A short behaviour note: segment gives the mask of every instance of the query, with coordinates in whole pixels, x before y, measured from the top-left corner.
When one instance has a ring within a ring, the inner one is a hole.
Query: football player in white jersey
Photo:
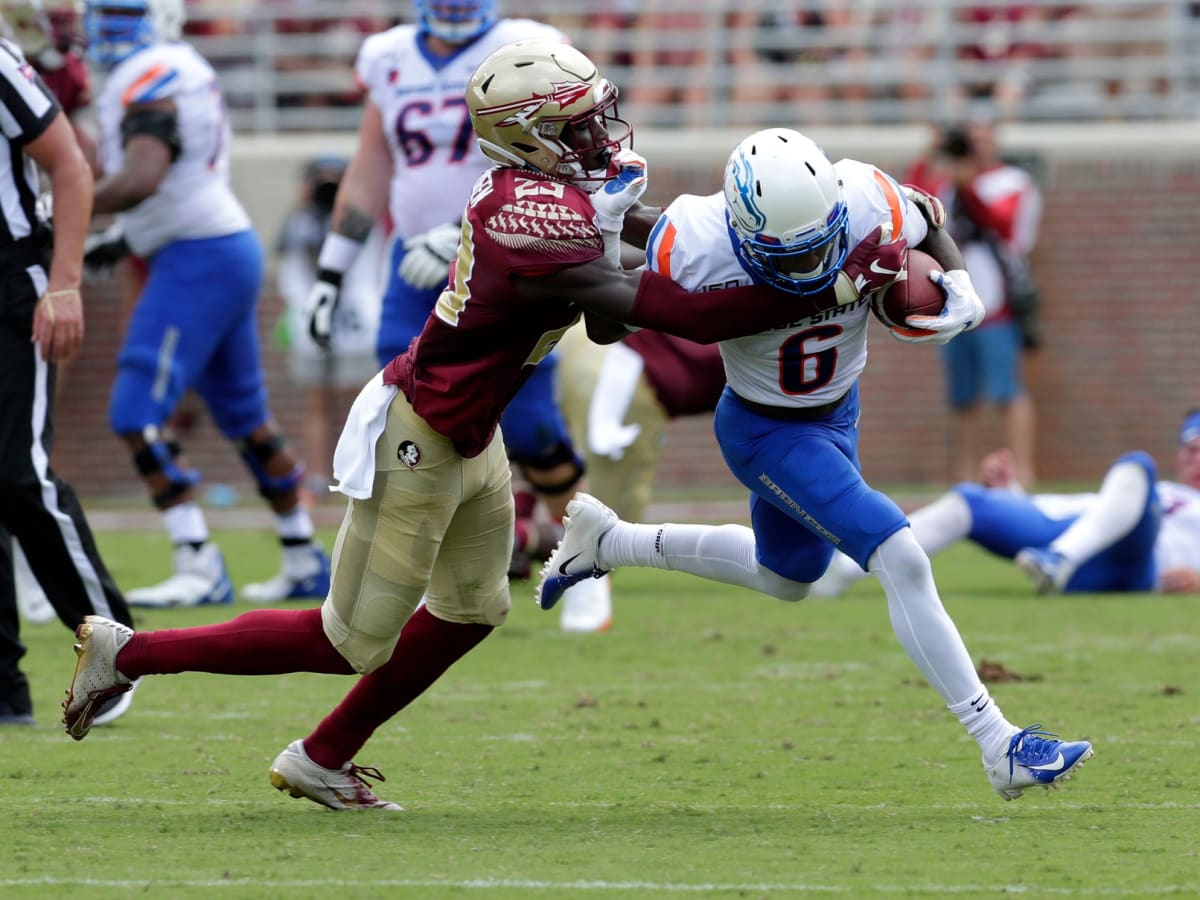
[[[896,503],[864,482],[858,461],[858,377],[865,365],[869,296],[808,316],[783,328],[720,343],[728,383],[715,415],[715,433],[729,468],[751,492],[752,530],[741,526],[653,525],[625,523],[595,498],[580,493],[570,503],[564,537],[548,561],[537,591],[542,608],[554,606],[567,584],[628,564],[673,569],[794,601],[805,597],[838,548],[879,579],[886,594],[893,628],[903,648],[978,744],[991,786],[1006,799],[1017,799],[1025,789],[1064,780],[1093,753],[1090,743],[1058,741],[1035,726],[1021,730],[1009,722],[991,699],[954,624],[941,604],[929,561]],[[694,292],[729,285],[761,283],[801,296],[826,288],[838,280],[849,247],[880,227],[935,257],[946,270],[931,275],[948,297],[939,316],[910,316],[895,337],[911,342],[942,343],[981,321],[983,311],[956,245],[942,227],[945,211],[928,196],[908,192],[875,166],[846,158],[833,165],[817,145],[798,132],[776,128],[755,133],[738,144],[727,164],[722,194],[680,197],[667,208],[652,231],[646,253],[652,267]]]
[[[184,19],[183,0],[89,0],[85,14],[89,57],[108,71],[97,105],[103,175],[96,185],[95,213],[114,214],[131,251],[148,261],[148,276],[126,331],[109,408],[110,425],[130,449],[174,546],[173,575],[161,584],[128,592],[130,604],[158,607],[232,602],[233,590],[219,548],[211,542],[205,518],[193,494],[201,475],[187,466],[164,427],[185,391],[192,388],[203,398],[216,425],[236,447],[275,514],[283,556],[282,573],[265,583],[245,586],[243,595],[258,602],[325,597],[329,581],[328,559],[314,540],[313,520],[299,498],[304,466],[286,447],[270,416],[258,342],[256,311],[263,270],[262,247],[229,183],[230,129],[216,72],[191,46],[179,40]]]
[[[964,483],[910,516],[914,536],[931,557],[965,538],[998,555],[1014,560],[1029,575],[1040,593],[1139,592],[1188,593],[1200,592],[1200,410],[1189,412],[1181,425],[1176,463],[1176,481],[1156,480],[1157,467],[1149,454],[1139,451],[1122,454],[1111,466],[1096,493],[1027,495],[1018,480],[1013,451],[1001,450],[989,454],[981,464],[980,483]],[[818,596],[836,596],[865,574],[854,561],[839,553],[812,591]]]
[[[310,296],[311,334],[317,342],[328,344],[343,277],[376,222],[388,212],[395,232],[376,343],[380,367],[401,353],[421,331],[443,288],[459,243],[462,210],[478,177],[493,164],[481,152],[470,125],[464,90],[479,63],[498,47],[523,39],[569,40],[560,30],[534,20],[498,17],[497,0],[415,0],[415,23],[399,25],[366,39],[355,63],[355,76],[366,95],[355,154],[338,191],[331,229],[318,258],[318,278]],[[508,407],[500,424],[510,457],[520,468],[523,479],[544,501],[552,517],[560,517],[584,475],[584,461],[575,449],[555,396],[556,353],[544,359]],[[611,598],[607,578],[575,587],[563,609],[563,630],[587,632],[605,630],[611,621]],[[528,549],[544,559],[562,529],[556,528],[546,542],[538,539],[546,530],[533,525],[532,512],[537,496],[518,492],[517,551]]]

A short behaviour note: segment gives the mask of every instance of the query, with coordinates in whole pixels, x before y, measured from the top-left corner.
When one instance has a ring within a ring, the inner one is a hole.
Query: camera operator
[[[1022,377],[1022,353],[1039,345],[1036,288],[1030,276],[1028,260],[1035,244],[1043,206],[1041,192],[1029,170],[1000,159],[993,124],[984,120],[944,128],[935,145],[934,160],[915,180],[942,199],[948,212],[947,228],[962,250],[968,271],[988,314],[981,326],[952,340],[943,349],[955,439],[953,480],[968,480],[980,461],[979,429],[986,404],[1003,415],[1006,444],[1014,450],[1018,475],[1023,484],[1034,484],[1035,411]]]

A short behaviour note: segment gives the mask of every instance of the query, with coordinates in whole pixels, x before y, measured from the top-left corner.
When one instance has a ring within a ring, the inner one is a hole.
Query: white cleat
[[[366,776],[381,782],[386,780],[377,769],[347,763],[339,770],[327,769],[312,761],[306,753],[302,740],[295,740],[281,752],[270,768],[270,782],[276,789],[288,792],[292,797],[308,799],[335,810],[354,810],[377,809],[392,811],[404,811],[399,804],[383,800],[375,795],[366,781]]]
[[[159,584],[126,592],[126,600],[130,606],[156,608],[187,607],[206,605],[228,604],[233,602],[233,589],[220,548],[211,542],[206,542],[197,549],[189,545],[178,545],[173,554],[173,575]]]
[[[563,597],[560,627],[564,633],[595,633],[607,631],[612,625],[612,606],[610,576],[604,575],[603,577],[583,580],[566,590]]]
[[[264,582],[247,584],[240,589],[240,597],[246,601],[263,604],[295,600],[325,599],[330,589],[330,560],[319,546],[314,544],[303,548],[304,552],[296,554],[285,551],[283,569],[279,574]]]
[[[63,722],[68,734],[76,740],[82,740],[88,734],[98,715],[112,712],[104,707],[112,698],[132,690],[132,682],[116,668],[116,656],[134,635],[131,628],[101,616],[89,615],[76,630],[77,643],[73,646],[77,660],[74,674],[63,704]]]
[[[597,565],[598,545],[601,537],[620,520],[615,512],[593,496],[580,492],[568,503],[563,521],[564,534],[543,566],[535,592],[535,598],[542,609],[548,610],[556,605],[567,589],[589,578],[600,578],[606,572]]]

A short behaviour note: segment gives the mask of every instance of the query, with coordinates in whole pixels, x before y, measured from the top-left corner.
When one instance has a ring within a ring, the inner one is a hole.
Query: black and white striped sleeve
[[[27,144],[37,138],[48,128],[60,109],[58,102],[44,83],[14,45],[6,40],[0,39],[0,129],[8,140],[16,144]]]

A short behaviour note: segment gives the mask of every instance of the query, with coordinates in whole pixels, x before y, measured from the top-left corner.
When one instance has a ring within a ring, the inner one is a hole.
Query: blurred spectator
[[[713,125],[715,94],[725,22],[723,1],[687,6],[679,0],[646,0],[633,23],[633,68],[628,84],[620,86],[623,113],[628,120],[701,127]]]
[[[304,416],[301,437],[304,457],[313,468],[307,482],[317,497],[326,496],[331,468],[333,440],[358,389],[377,371],[375,348],[384,271],[384,229],[378,226],[345,276],[340,304],[334,316],[329,350],[322,350],[310,337],[307,321],[307,298],[316,280],[316,259],[328,230],[337,189],[346,168],[346,161],[338,158],[317,158],[305,165],[298,201],[283,223],[278,243],[278,289],[286,307],[282,331],[286,339],[290,382],[304,389]]]
[[[275,58],[276,72],[296,73],[303,78],[280,90],[280,106],[358,106],[363,98],[351,75],[351,66],[365,37],[394,25],[393,20],[382,15],[384,7],[379,3],[378,14],[347,15],[330,13],[338,8],[317,0],[268,0],[266,6],[274,12],[274,29],[282,49]]]
[[[972,281],[988,312],[982,325],[953,339],[944,349],[948,394],[952,409],[955,444],[953,479],[969,480],[980,457],[979,429],[985,401],[1003,411],[1006,443],[1014,452],[1018,477],[1024,485],[1034,484],[1035,411],[1022,377],[1022,350],[1035,348],[1041,338],[1037,326],[1037,292],[1029,271],[1029,256],[1034,247],[1042,213],[1042,196],[1030,171],[999,159],[993,123],[979,121],[935,130],[937,141],[932,158],[913,165],[905,179],[942,198],[948,213],[947,228],[962,251]]]
[[[732,119],[739,124],[772,124],[828,121],[833,118],[830,104],[841,101],[863,102],[871,99],[871,86],[866,82],[870,21],[848,0],[818,0],[814,2],[789,2],[772,3],[767,10],[745,9],[733,14],[734,43],[730,53],[735,70],[731,92]]]
[[[959,86],[966,100],[988,100],[1005,116],[1010,116],[1016,111],[1027,95],[1031,77],[1028,62],[1047,56],[1048,51],[1044,45],[1029,36],[1037,33],[1037,25],[1055,15],[1054,8],[1038,4],[996,4],[963,6],[957,13],[958,23],[974,31],[975,39],[963,41],[958,48],[957,57],[971,68]]]

